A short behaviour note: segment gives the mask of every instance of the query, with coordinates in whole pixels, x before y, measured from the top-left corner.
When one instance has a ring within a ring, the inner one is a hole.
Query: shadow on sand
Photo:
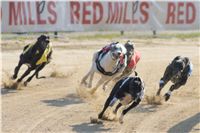
[[[70,94],[66,96],[67,97],[56,99],[46,100],[42,100],[42,102],[47,104],[48,106],[52,106],[61,107],[72,104],[76,104],[83,103],[83,101],[77,96],[75,95],[77,94]]]
[[[5,95],[9,93],[16,93],[18,91],[15,89],[13,89],[1,88],[1,95]]]
[[[198,113],[193,116],[177,124],[170,128],[167,132],[170,133],[187,133],[191,131],[193,127],[199,123],[200,123],[200,113]],[[200,129],[193,129],[196,130],[198,132],[200,132]]]
[[[158,105],[154,105],[145,104],[141,105],[140,105],[133,110],[137,113],[145,113],[152,112],[156,112],[159,106]]]
[[[96,133],[109,131],[111,128],[106,128],[108,129],[104,128],[104,125],[102,124],[97,124],[85,123],[81,123],[83,124],[71,125],[72,128],[73,126],[73,129],[72,130],[79,133]]]

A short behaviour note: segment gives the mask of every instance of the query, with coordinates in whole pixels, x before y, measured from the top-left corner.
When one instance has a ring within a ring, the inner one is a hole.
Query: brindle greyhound
[[[35,75],[37,79],[42,78],[46,78],[43,76],[44,77],[39,77],[39,71],[41,71],[45,66],[45,65],[49,63],[51,58],[52,53],[52,49],[50,45],[49,36],[44,35],[40,35],[42,36],[38,37],[37,42],[33,45],[30,44],[25,46],[21,55],[20,54],[20,58],[19,62],[14,71],[14,75],[11,77],[14,79],[16,79],[20,68],[23,64],[27,64],[28,68],[24,73],[17,81],[18,83],[22,81],[32,70],[36,70],[35,71],[24,83],[25,87],[29,81],[30,82]],[[41,58],[44,57],[43,59]]]
[[[191,75],[193,66],[191,62],[188,57],[186,57],[176,56],[172,61],[167,67],[164,73],[164,76],[160,79],[159,86],[159,90],[157,91],[157,95],[160,95],[160,93],[162,89],[167,83],[168,81],[172,81],[170,82],[174,83],[170,88],[168,92],[164,95],[166,101],[170,98],[172,91],[176,90],[183,85],[185,85],[189,76]]]

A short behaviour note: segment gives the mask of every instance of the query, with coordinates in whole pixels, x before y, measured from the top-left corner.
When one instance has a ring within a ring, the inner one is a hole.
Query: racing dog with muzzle
[[[160,93],[162,89],[168,82],[169,81],[171,81],[173,84],[170,88],[168,92],[164,94],[165,100],[166,101],[168,101],[171,95],[172,91],[176,90],[180,87],[186,84],[187,81],[189,76],[191,76],[193,67],[193,65],[189,59],[190,58],[186,57],[176,56],[172,61],[167,67],[162,78],[160,79],[159,86],[159,90],[157,91],[157,95],[160,95]]]
[[[103,49],[104,50],[99,50],[93,54],[92,65],[89,71],[82,79],[81,84],[85,85],[90,88],[92,87],[93,78],[95,73],[97,73],[101,75],[101,76],[97,83],[96,84],[90,91],[91,94],[95,93],[96,90],[102,85],[103,85],[103,89],[105,90],[107,84],[113,79],[114,79],[120,75],[124,70],[127,65],[127,56],[125,55],[127,51],[123,44],[116,42],[117,43],[112,43],[109,45],[109,49],[108,50],[106,45]],[[89,79],[89,82],[87,82],[87,79]]]
[[[133,42],[129,41],[127,41],[124,46],[125,46],[125,47],[127,51],[126,56],[127,54],[127,65],[123,72],[120,76],[115,79],[115,80],[119,80],[130,75],[134,72],[135,72],[135,76],[137,76],[137,72],[135,71],[136,67],[136,66],[138,63],[141,57],[141,55],[139,51],[135,50],[135,46]]]
[[[122,123],[123,123],[123,118],[125,114],[133,108],[137,106],[141,101],[143,99],[144,93],[144,83],[140,77],[136,76],[134,77],[126,77],[118,81],[115,85],[105,103],[104,106],[103,110],[99,113],[98,117],[99,119],[103,119],[103,115],[106,110],[109,106],[111,107],[118,101],[119,101],[118,105],[116,107],[113,112],[114,113],[116,114],[118,110],[121,106],[127,106],[127,108],[123,110],[119,118],[119,122]]]

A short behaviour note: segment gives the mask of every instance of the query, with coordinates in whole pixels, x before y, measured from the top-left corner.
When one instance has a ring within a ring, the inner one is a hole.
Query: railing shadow
[[[193,127],[199,123],[200,123],[200,113],[198,113],[193,116],[177,124],[170,128],[167,132],[170,133],[187,133],[191,131]],[[200,132],[200,129],[194,129],[197,130]]]

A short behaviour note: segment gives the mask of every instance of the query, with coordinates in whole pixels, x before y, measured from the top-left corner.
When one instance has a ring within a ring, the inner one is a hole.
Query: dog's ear
[[[136,88],[141,86],[141,79],[139,77],[135,77],[130,81],[129,86],[129,88],[135,88],[136,86]]]
[[[139,84],[141,84],[141,80],[140,77],[136,76],[135,79],[135,81]]]
[[[37,41],[41,41],[41,36],[37,38]]]
[[[37,40],[40,41],[41,41],[44,36],[42,34],[40,37],[39,36]]]
[[[42,40],[47,38],[48,37],[44,35],[40,35],[42,36],[38,37],[37,41],[38,39],[38,41],[42,41]]]

